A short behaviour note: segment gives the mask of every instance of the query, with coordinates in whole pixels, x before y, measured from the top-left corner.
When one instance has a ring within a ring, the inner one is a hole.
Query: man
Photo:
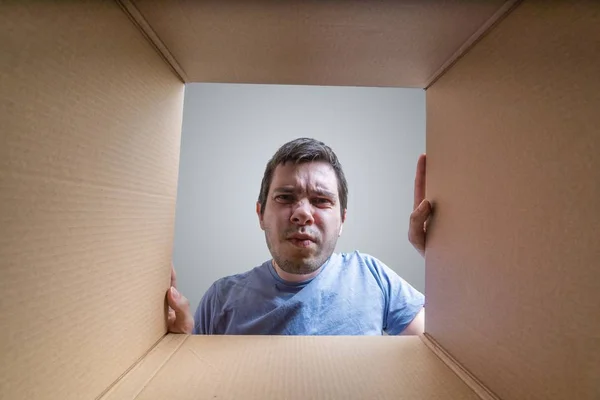
[[[211,286],[202,299],[193,319],[187,299],[177,292],[175,272],[172,268],[172,286],[167,295],[170,308],[168,319],[169,331],[179,333],[216,334],[364,335],[399,334],[418,334],[424,331],[424,296],[375,257],[357,252],[346,254],[335,254],[334,249],[346,218],[348,191],[346,179],[335,153],[323,143],[313,139],[301,138],[284,144],[267,164],[256,206],[256,211],[261,229],[265,232],[266,243],[273,258],[248,272],[220,279]],[[431,212],[431,205],[425,198],[425,154],[418,160],[415,184],[415,207],[410,219],[409,240],[423,256],[425,247],[425,224]]]

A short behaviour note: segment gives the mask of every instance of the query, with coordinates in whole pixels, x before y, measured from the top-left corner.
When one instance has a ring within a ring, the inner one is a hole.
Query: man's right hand
[[[194,321],[190,308],[189,300],[182,295],[177,290],[176,275],[173,264],[171,266],[171,286],[167,293],[168,310],[167,323],[169,332],[189,334],[193,333]]]

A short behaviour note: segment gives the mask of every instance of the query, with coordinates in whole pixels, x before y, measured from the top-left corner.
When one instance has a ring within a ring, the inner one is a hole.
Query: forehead
[[[334,193],[337,195],[337,178],[334,169],[329,163],[319,161],[315,162],[309,162],[297,164],[289,162],[276,166],[271,184],[271,190],[284,186],[292,186],[297,190],[325,189]]]

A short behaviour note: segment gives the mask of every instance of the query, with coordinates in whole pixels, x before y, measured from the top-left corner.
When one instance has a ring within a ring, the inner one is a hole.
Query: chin
[[[315,257],[311,256],[306,256],[304,257],[296,255],[289,255],[289,254],[275,260],[278,266],[284,271],[291,274],[302,275],[308,274],[313,272],[322,266],[322,262],[318,261]]]

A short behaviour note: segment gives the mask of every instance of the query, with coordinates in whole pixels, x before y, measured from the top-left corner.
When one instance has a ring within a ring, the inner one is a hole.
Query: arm
[[[400,335],[420,335],[424,333],[425,323],[425,310],[423,307],[421,310],[408,326],[402,331]]]
[[[409,334],[418,329],[422,316],[425,300],[424,295],[402,278],[394,271],[381,261],[369,255],[365,254],[363,257],[363,261],[376,279],[381,289],[384,301],[383,330],[390,335]]]

